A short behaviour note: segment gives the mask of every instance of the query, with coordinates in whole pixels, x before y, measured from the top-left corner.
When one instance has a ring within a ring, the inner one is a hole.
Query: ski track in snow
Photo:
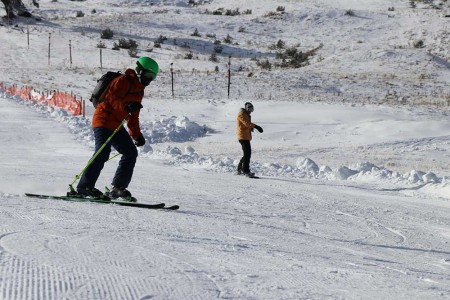
[[[1,213],[5,224],[17,224],[17,231],[12,228],[0,238],[1,255],[9,265],[2,267],[3,277],[11,279],[2,283],[3,298],[27,299],[30,294],[35,298],[55,299],[68,298],[148,299],[156,295],[165,295],[164,298],[208,299],[215,298],[275,298],[281,294],[286,298],[306,297],[317,298],[342,296],[346,294],[326,294],[327,290],[353,289],[363,291],[379,289],[378,297],[392,297],[392,292],[382,278],[388,276],[397,287],[419,276],[424,283],[437,284],[436,292],[447,290],[450,267],[443,262],[450,253],[444,249],[440,252],[408,246],[431,240],[423,236],[429,229],[418,221],[421,217],[419,210],[405,214],[412,220],[402,223],[404,227],[416,226],[410,236],[397,230],[395,224],[404,213],[394,207],[386,209],[379,203],[374,205],[370,196],[360,195],[361,203],[352,203],[352,198],[334,197],[335,191],[327,188],[318,195],[316,189],[306,186],[297,191],[281,192],[288,186],[283,183],[282,188],[270,192],[254,183],[255,196],[242,197],[248,187],[243,184],[223,200],[219,194],[195,205],[187,203],[181,212],[174,212],[173,221],[168,220],[172,215],[166,212],[153,212],[149,215],[147,211],[83,203],[65,203],[10,195],[1,197],[6,205],[2,206]],[[401,288],[395,292],[396,297],[413,296],[412,292]],[[435,217],[449,221],[443,212]],[[369,219],[357,215],[367,215],[367,210],[371,211]],[[437,264],[444,266],[440,270],[431,266]],[[183,228],[174,223],[183,223]],[[417,253],[427,256],[422,259]],[[93,207],[86,211],[86,205]],[[352,287],[352,282],[359,283]]]
[[[31,227],[25,226],[21,231],[3,234],[0,239],[2,260],[10,263],[3,267],[3,278],[8,278],[2,286],[2,299],[53,299],[70,298],[95,299],[103,298],[114,299],[136,299],[144,297],[150,298],[154,295],[145,295],[146,291],[152,291],[156,294],[162,294],[175,299],[185,297],[182,295],[204,295],[204,299],[215,297],[214,293],[210,295],[199,290],[208,286],[205,282],[195,289],[195,282],[209,281],[200,279],[205,276],[194,272],[189,276],[189,270],[183,270],[181,261],[173,262],[171,258],[164,254],[152,253],[151,248],[147,249],[138,241],[147,240],[153,244],[161,243],[149,233],[151,225],[144,226],[138,224],[140,219],[127,217],[127,210],[120,211],[121,222],[117,222],[118,212],[108,205],[91,216],[87,215],[85,210],[77,211],[54,209],[30,209],[26,218]],[[193,283],[180,286],[166,284],[167,280],[175,282],[183,282],[187,279]],[[92,227],[91,221],[101,218],[104,222],[100,228]],[[54,223],[63,223],[65,228],[51,228]],[[64,203],[54,203],[56,207],[67,207]],[[18,215],[11,214],[11,219],[22,218]],[[32,254],[21,246],[27,244]],[[116,230],[112,231],[108,229],[115,226]],[[99,242],[97,236],[104,236]],[[30,294],[20,294],[26,290]],[[47,229],[50,233],[42,234]],[[80,209],[85,205],[81,204]]]

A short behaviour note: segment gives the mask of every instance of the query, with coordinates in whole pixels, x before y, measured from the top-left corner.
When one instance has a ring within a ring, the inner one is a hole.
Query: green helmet
[[[151,58],[143,56],[139,58],[136,64],[136,71],[138,71],[142,69],[146,71],[148,71],[152,73],[156,76],[157,75],[159,71],[159,67],[156,61]]]

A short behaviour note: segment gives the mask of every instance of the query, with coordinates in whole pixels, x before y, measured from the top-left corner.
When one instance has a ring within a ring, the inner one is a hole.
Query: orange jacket
[[[144,90],[145,86],[140,83],[134,70],[130,69],[127,69],[124,76],[119,76],[112,81],[106,93],[103,101],[97,107],[93,116],[92,127],[105,127],[111,130],[115,130],[119,126],[121,122],[128,114],[125,108],[129,103],[134,102],[141,103],[144,95]],[[131,137],[136,140],[140,136],[142,135],[139,124],[139,111],[135,111],[127,120],[127,126]],[[131,89],[128,94],[130,83],[131,81]]]
[[[249,113],[244,109],[241,109],[237,116],[237,136],[238,140],[249,140],[249,142],[252,138],[251,129],[255,127],[255,124],[251,122],[251,117]]]

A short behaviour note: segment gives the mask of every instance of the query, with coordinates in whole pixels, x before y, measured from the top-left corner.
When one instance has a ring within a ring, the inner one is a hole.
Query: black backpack
[[[95,108],[101,103],[105,101],[104,97],[109,86],[114,79],[120,76],[126,76],[129,80],[130,84],[128,89],[127,94],[129,94],[132,88],[131,79],[130,77],[119,72],[108,71],[108,72],[101,76],[101,78],[97,80],[97,84],[92,93],[90,100]]]

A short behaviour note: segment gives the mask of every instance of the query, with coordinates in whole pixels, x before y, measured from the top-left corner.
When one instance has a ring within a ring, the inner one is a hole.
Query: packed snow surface
[[[42,17],[42,21],[18,19],[15,24],[0,26],[0,81],[7,85],[32,85],[37,89],[71,91],[87,98],[97,79],[107,69],[120,70],[133,66],[135,60],[125,50],[113,51],[110,47],[120,37],[139,40],[139,55],[150,55],[160,62],[161,74],[146,90],[139,121],[147,144],[141,148],[129,190],[143,203],[179,204],[179,211],[150,210],[112,205],[28,198],[25,192],[63,195],[93,154],[94,140],[91,126],[92,106],[87,102],[86,117],[71,115],[59,109],[26,101],[0,90],[0,202],[0,299],[431,299],[450,299],[450,175],[448,170],[450,130],[447,112],[449,55],[445,11],[433,9],[431,4],[421,3],[413,10],[408,1],[372,0],[237,1],[227,0],[196,1],[196,7],[184,1],[40,1],[41,7],[32,12]],[[251,168],[261,179],[251,179],[234,174],[242,152],[235,135],[237,113],[247,100],[254,102],[253,122],[263,127],[264,133],[253,132]],[[320,47],[308,66],[298,69],[260,69],[255,60],[269,58],[274,64],[276,53],[270,46],[281,40],[304,51]],[[98,49],[99,35],[108,25],[116,34],[115,40],[105,40],[103,70],[99,70]],[[109,186],[119,157],[107,162],[96,187]],[[208,59],[216,43],[207,34],[221,41],[229,34],[236,40],[231,44],[222,43],[223,52],[216,63]],[[220,8],[252,13],[233,16],[206,14]],[[232,55],[231,96],[227,97],[228,55]],[[152,48],[159,35],[169,38],[160,48]],[[171,94],[171,62],[175,71],[175,95]],[[73,64],[68,60],[68,40],[72,40]],[[46,58],[50,32],[52,43],[50,64]],[[30,50],[27,46],[26,30],[30,30]],[[424,48],[412,46],[422,39]],[[285,13],[276,12],[279,5],[285,7]],[[85,17],[75,17],[78,11],[85,12]],[[196,27],[202,36],[191,35]],[[184,58],[191,50],[195,58]]]

